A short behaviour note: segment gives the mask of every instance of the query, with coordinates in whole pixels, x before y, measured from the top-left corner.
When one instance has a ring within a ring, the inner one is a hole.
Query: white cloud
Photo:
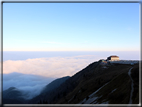
[[[31,74],[43,76],[50,77],[56,77],[71,76],[77,72],[90,64],[90,63],[100,59],[92,55],[87,55],[89,56],[84,56],[66,57],[59,57],[43,58],[39,58],[23,60],[19,60],[15,61],[9,60],[3,62],[3,73],[6,74],[14,72],[17,72],[25,74]]]

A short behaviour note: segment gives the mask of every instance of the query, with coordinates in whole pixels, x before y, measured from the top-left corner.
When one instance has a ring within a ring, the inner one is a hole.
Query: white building
[[[119,61],[119,57],[115,55],[113,55],[106,58],[108,59],[106,60],[111,61]]]

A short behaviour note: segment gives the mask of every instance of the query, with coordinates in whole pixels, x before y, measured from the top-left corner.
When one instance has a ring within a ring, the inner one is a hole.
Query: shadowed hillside
[[[131,85],[131,81],[127,71],[131,70],[129,69],[133,67],[135,68],[131,71],[133,72],[132,75],[134,75],[136,80],[135,81],[135,85],[137,85],[137,87],[134,91],[133,97],[135,96],[137,97],[134,99],[135,104],[136,103],[138,103],[138,82],[137,78],[138,74],[137,72],[132,71],[135,69],[139,69],[138,66],[138,64],[133,65],[127,64],[112,64],[110,63],[105,65],[101,64],[103,62],[99,61],[91,64],[85,68],[68,79],[58,87],[55,89],[51,91],[44,94],[45,95],[40,95],[34,98],[29,102],[32,103],[39,103],[40,101],[44,101],[49,104],[76,104],[80,103],[84,104],[84,103],[88,104],[92,103],[99,104],[105,103],[116,104],[128,104],[130,99]],[[103,88],[102,86],[107,83]],[[102,87],[101,89],[98,88]],[[96,93],[94,94],[91,93]]]

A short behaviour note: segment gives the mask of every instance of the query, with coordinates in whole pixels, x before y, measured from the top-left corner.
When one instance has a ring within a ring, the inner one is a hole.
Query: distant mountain
[[[10,88],[4,91],[3,92],[3,103],[6,104],[12,104],[16,103],[16,102],[20,104],[21,103],[25,103],[26,101],[23,97],[23,95],[21,91],[14,87],[10,87]]]

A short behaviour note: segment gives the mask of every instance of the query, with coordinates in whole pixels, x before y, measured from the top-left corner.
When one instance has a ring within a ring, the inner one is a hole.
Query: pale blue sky
[[[139,21],[140,23],[139,14],[139,3],[4,3],[3,6],[3,50],[6,51],[125,51],[140,51],[140,36]]]

